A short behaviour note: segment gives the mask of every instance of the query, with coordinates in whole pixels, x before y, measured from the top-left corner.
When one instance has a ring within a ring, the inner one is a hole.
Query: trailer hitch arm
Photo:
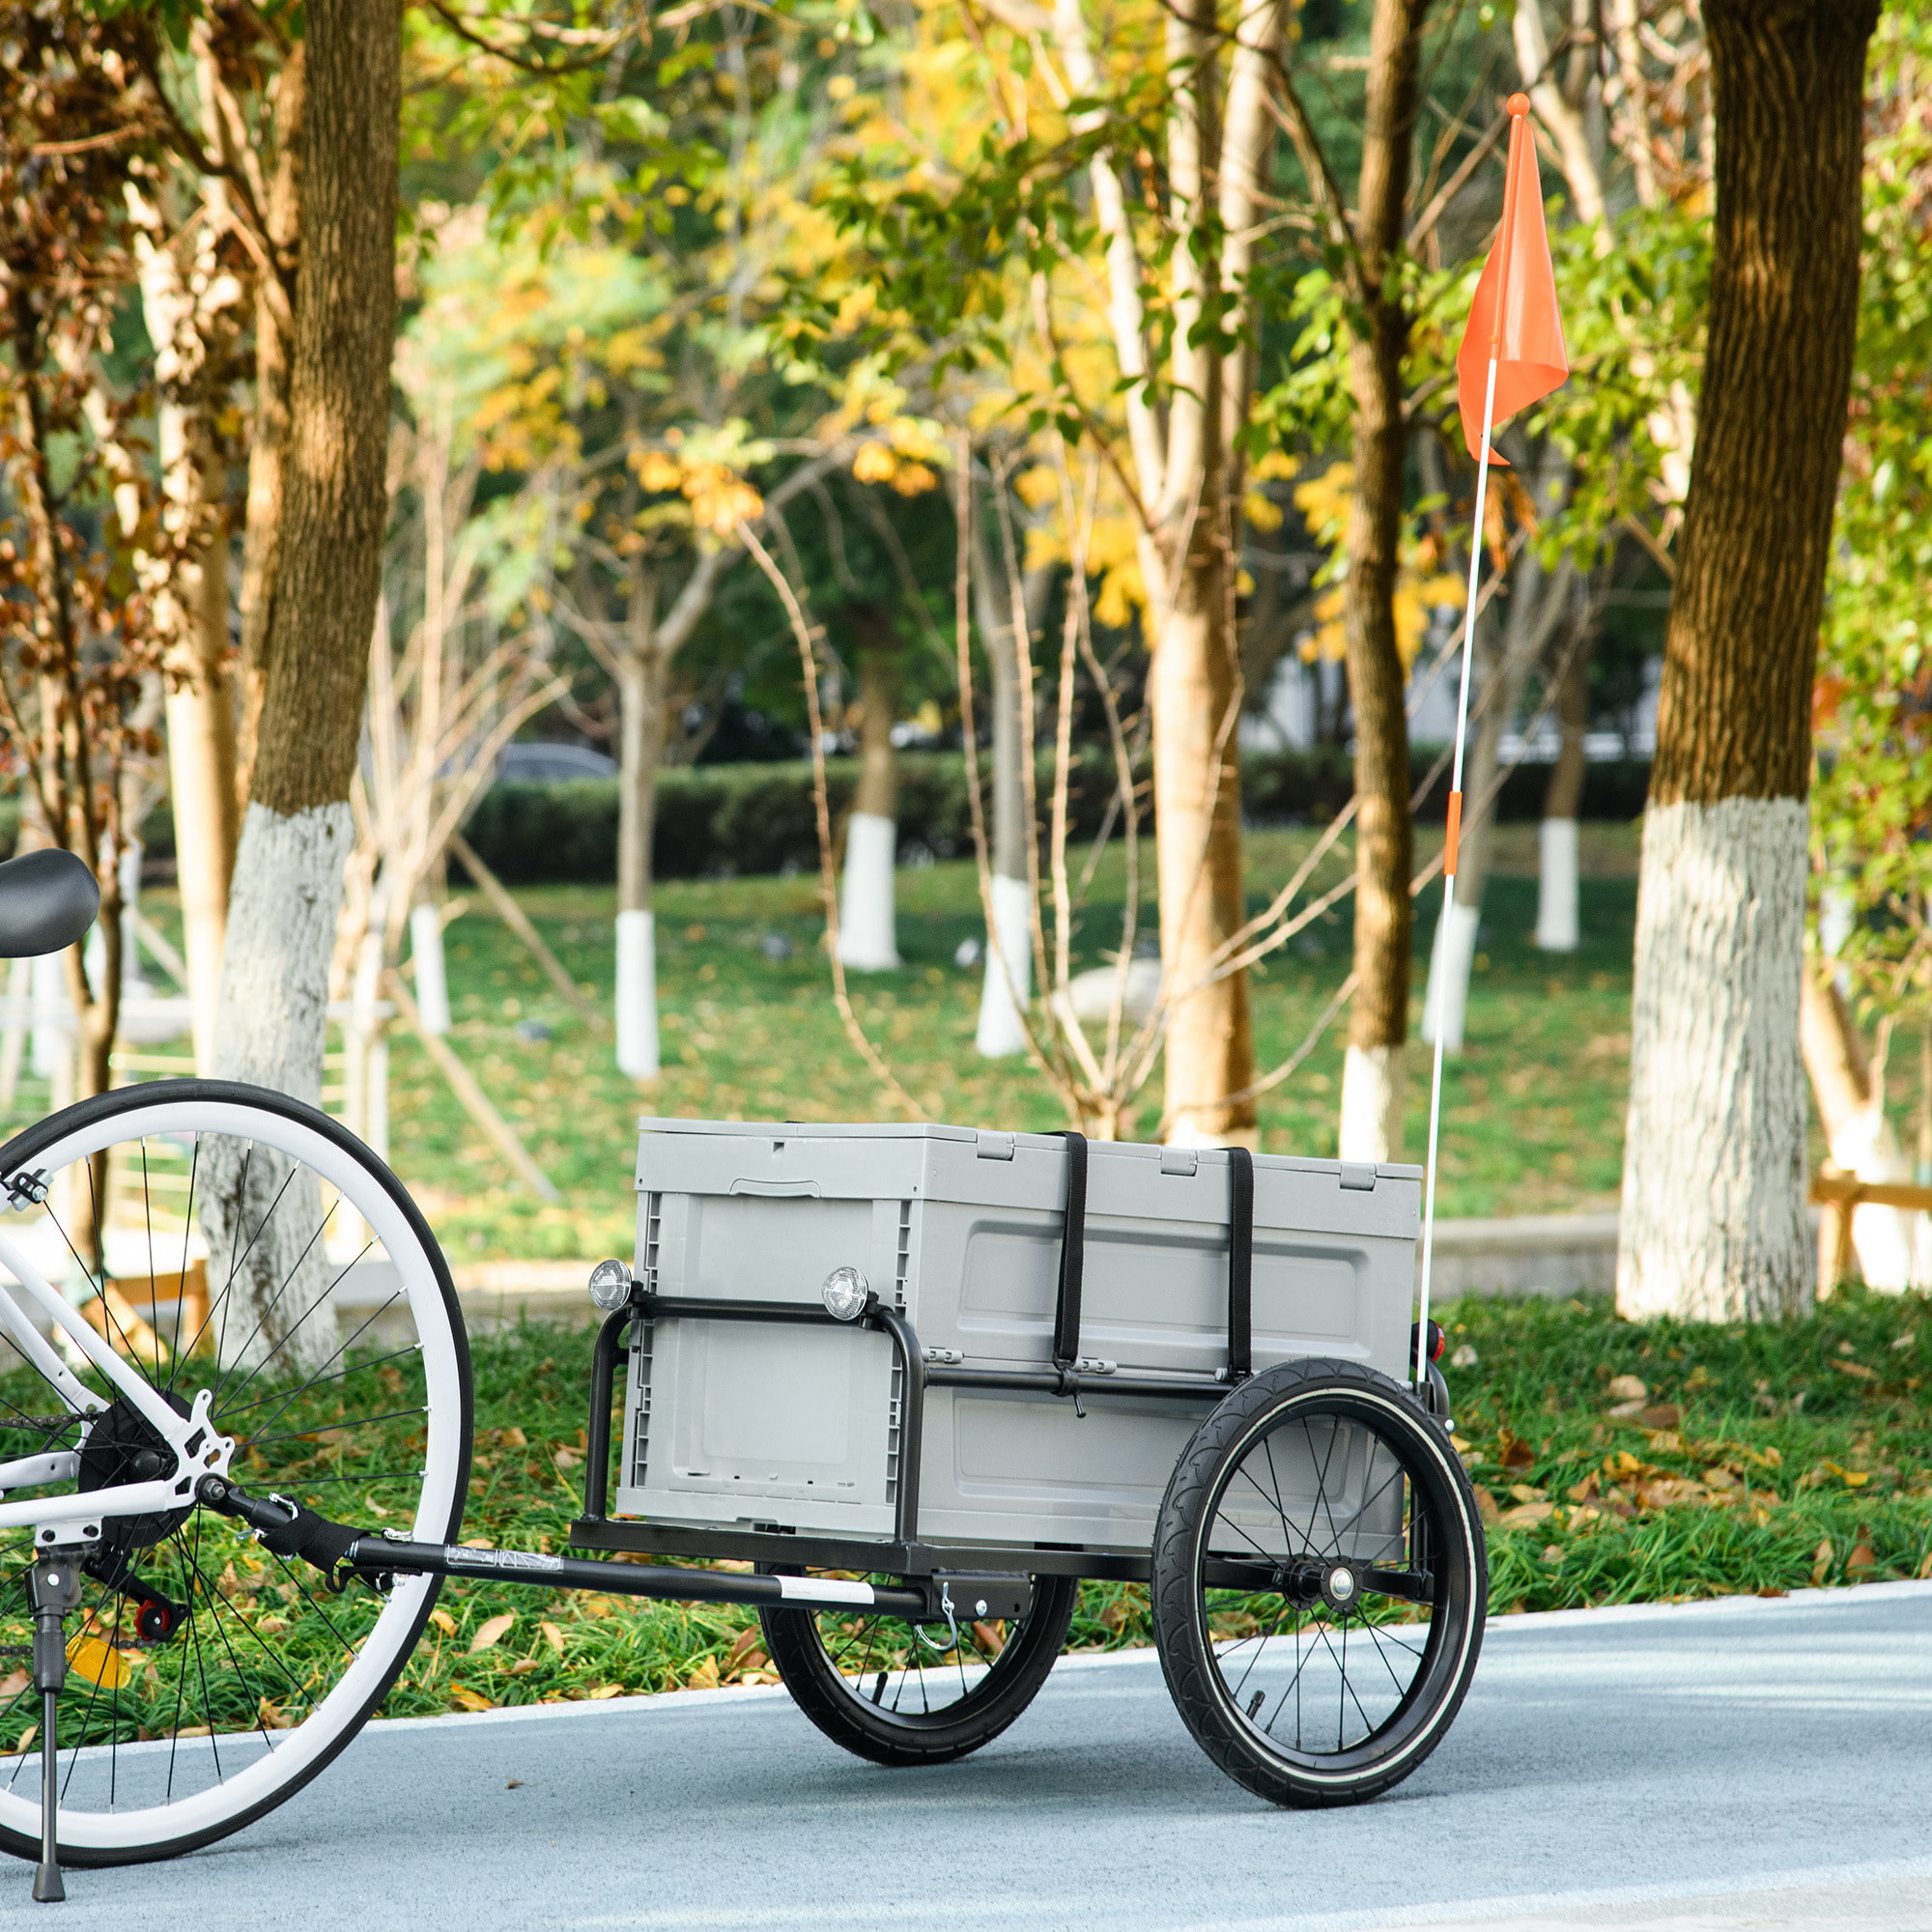
[[[363,1532],[336,1522],[289,1498],[277,1495],[265,1498],[252,1496],[219,1475],[204,1476],[196,1486],[198,1499],[212,1510],[240,1519],[255,1532],[258,1541],[275,1556],[299,1557],[323,1573],[330,1588],[338,1594],[348,1586],[342,1568]]]

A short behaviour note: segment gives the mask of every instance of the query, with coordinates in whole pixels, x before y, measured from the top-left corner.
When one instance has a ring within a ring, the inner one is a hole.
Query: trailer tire
[[[895,1667],[892,1659],[906,1653],[900,1631],[917,1646],[919,1636],[895,1620],[840,1618],[835,1613],[762,1608],[760,1618],[769,1655],[802,1713],[824,1734],[854,1754],[890,1768],[955,1761],[995,1739],[1022,1714],[1045,1681],[1064,1646],[1078,1597],[1075,1577],[1037,1577],[1032,1606],[974,1681],[964,1662],[917,1671]],[[952,1672],[957,1668],[960,1682],[950,1702],[934,1703],[953,1690]],[[896,1676],[892,1709],[883,1694]],[[828,1649],[828,1626],[838,1650]]]
[[[1314,1809],[1375,1799],[1410,1775],[1441,1741],[1459,1709],[1477,1664],[1487,1608],[1487,1552],[1473,1491],[1445,1433],[1401,1384],[1358,1363],[1308,1357],[1257,1374],[1214,1408],[1176,1465],[1158,1519],[1151,1564],[1151,1611],[1163,1670],[1177,1708],[1204,1751],[1237,1782],[1276,1804]],[[1350,1641],[1362,1669],[1350,1677]]]

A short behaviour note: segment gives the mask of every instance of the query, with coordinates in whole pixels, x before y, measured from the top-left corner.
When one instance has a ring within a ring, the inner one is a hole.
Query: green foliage
[[[1445,1312],[1450,1350],[1475,1355],[1448,1372],[1463,1459],[1498,1520],[1491,1525],[1492,1606],[1501,1612],[1786,1589],[1925,1574],[1932,1559],[1932,1472],[1924,1448],[1932,1410],[1932,1308],[1924,1297],[1843,1293],[1802,1322],[1735,1325],[1620,1321],[1606,1302],[1463,1301]]]

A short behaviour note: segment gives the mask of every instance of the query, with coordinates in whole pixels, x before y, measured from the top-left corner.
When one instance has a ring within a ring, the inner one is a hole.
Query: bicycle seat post
[[[70,1549],[42,1550],[30,1574],[30,1592],[35,1617],[33,1651],[33,1685],[42,1693],[43,1815],[42,1858],[36,1872],[33,1893],[36,1902],[58,1902],[66,1896],[60,1870],[57,1840],[58,1701],[69,1671],[64,1634],[65,1615],[77,1604],[81,1593],[80,1551]]]

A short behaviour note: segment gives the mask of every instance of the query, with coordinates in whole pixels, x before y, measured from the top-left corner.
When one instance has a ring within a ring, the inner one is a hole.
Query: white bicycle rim
[[[431,1257],[385,1186],[353,1154],[304,1122],[262,1105],[185,1097],[140,1104],[99,1118],[35,1153],[31,1164],[52,1173],[109,1148],[170,1135],[225,1135],[261,1144],[307,1166],[366,1222],[398,1272],[420,1348],[426,1386],[425,1448],[420,1495],[411,1534],[421,1541],[441,1542],[449,1526],[463,1463],[464,1351]],[[218,1835],[293,1792],[362,1721],[385,1679],[413,1642],[433,1580],[400,1577],[349,1665],[308,1716],[293,1728],[267,1734],[245,1729],[211,1739],[161,1739],[111,1747],[132,1767],[156,1751],[254,1751],[252,1762],[212,1786],[159,1804],[101,1810],[64,1804],[58,1817],[61,1844],[71,1854],[156,1855]],[[34,1775],[0,1790],[0,1829],[37,1838],[42,1823],[37,1762]],[[94,1745],[80,1752],[82,1760],[104,1758],[111,1747]]]

